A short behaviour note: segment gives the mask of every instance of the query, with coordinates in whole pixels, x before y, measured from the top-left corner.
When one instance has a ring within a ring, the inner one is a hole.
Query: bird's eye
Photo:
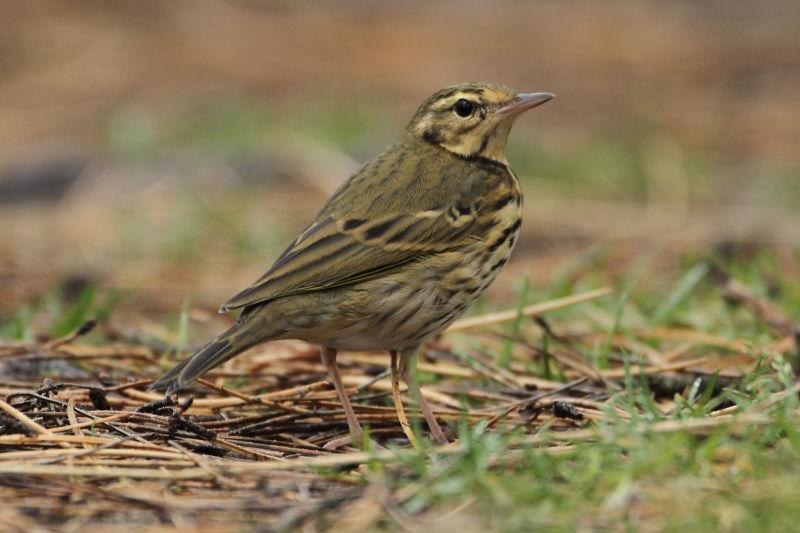
[[[463,99],[459,99],[454,106],[454,110],[456,114],[460,117],[464,118],[468,117],[472,114],[474,110],[474,106],[469,100]]]

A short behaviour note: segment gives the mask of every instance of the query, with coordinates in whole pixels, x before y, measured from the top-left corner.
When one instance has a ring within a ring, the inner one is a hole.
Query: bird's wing
[[[304,231],[284,252],[264,275],[251,286],[233,297],[220,308],[221,312],[265,302],[282,296],[322,290],[368,280],[392,271],[427,255],[452,249],[471,236],[476,220],[475,207],[457,203],[442,209],[387,215],[374,219],[338,217],[332,214],[324,214]]]

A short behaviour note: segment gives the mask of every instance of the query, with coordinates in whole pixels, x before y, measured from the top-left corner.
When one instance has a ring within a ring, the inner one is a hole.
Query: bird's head
[[[425,101],[416,112],[408,127],[411,134],[463,157],[482,156],[506,164],[506,146],[508,134],[514,121],[522,112],[549,101],[554,95],[547,93],[517,93],[503,86],[486,83],[464,83],[440,90]]]

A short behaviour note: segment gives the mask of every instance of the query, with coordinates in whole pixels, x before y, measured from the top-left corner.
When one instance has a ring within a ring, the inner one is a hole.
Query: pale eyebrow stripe
[[[448,109],[454,105],[456,101],[464,97],[465,95],[480,94],[479,92],[468,90],[462,90],[457,93],[438,103],[433,107],[433,110],[440,111]],[[477,102],[476,100],[469,98],[465,98],[475,105],[480,106],[484,104],[479,98]]]

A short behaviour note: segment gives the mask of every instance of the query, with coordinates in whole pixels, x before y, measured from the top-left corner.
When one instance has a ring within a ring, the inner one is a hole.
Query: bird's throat
[[[478,156],[498,162],[507,165],[508,163],[506,152],[507,139],[511,128],[511,121],[504,121],[499,124],[493,129],[481,136],[477,135],[461,136],[451,140],[440,142],[440,146],[452,153],[465,157],[473,157]]]

